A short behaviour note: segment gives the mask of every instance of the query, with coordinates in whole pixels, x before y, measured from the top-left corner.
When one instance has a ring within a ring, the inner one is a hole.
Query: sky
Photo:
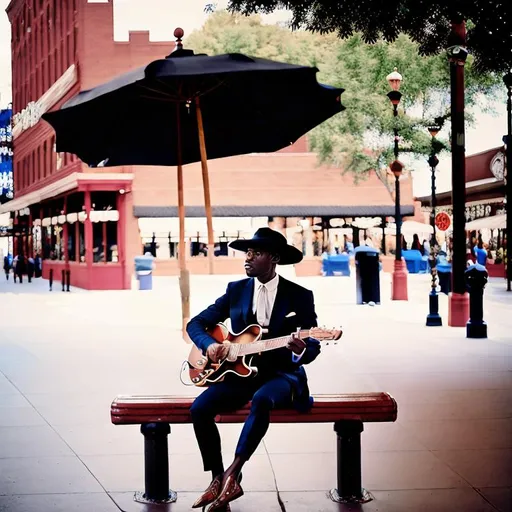
[[[224,8],[229,0],[114,0],[114,39],[120,41],[127,41],[129,30],[150,30],[150,39],[155,41],[162,40],[173,40],[172,33],[177,26],[183,28],[186,36],[192,31],[201,27],[208,15],[203,11],[206,3],[216,3],[218,9]],[[469,155],[502,145],[502,137],[506,132],[506,109],[505,100],[496,105],[497,116],[475,111],[477,123],[466,131],[466,154]],[[10,26],[5,10],[10,0],[0,0],[0,108],[4,108],[11,101],[10,58]],[[419,169],[414,178],[414,193],[419,196],[430,194],[430,173],[425,165],[424,169]],[[438,191],[451,190],[450,163],[449,156],[441,159],[437,181]],[[286,21],[289,15],[285,10],[264,17],[265,22],[272,23]],[[102,3],[106,0],[88,0]]]

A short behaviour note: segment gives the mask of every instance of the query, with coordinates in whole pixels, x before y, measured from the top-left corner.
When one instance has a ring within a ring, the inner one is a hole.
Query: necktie
[[[268,302],[268,291],[265,285],[261,284],[259,288],[258,300],[257,301],[256,315],[257,321],[260,326],[266,326],[267,324],[268,312],[267,314]]]

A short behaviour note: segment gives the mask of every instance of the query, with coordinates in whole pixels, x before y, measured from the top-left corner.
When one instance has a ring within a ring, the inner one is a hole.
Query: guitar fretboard
[[[230,347],[230,352],[233,351],[233,356],[237,357],[259,353],[276,349],[286,346],[292,337],[289,335],[281,337],[265,340],[261,340],[247,344],[235,344]],[[301,330],[297,336],[302,339],[309,337],[309,330]]]

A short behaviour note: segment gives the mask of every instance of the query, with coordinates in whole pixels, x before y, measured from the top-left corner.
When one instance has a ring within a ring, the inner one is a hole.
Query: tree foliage
[[[467,46],[476,59],[475,69],[483,72],[490,71],[505,73],[512,69],[512,33],[510,20],[512,19],[512,2],[508,0],[389,0],[385,2],[368,0],[230,0],[229,9],[233,11],[248,14],[271,12],[281,7],[292,11],[292,28],[301,28],[320,33],[333,33],[343,39],[360,32],[365,43],[374,43],[381,39],[391,42],[396,40],[400,34],[406,34],[419,45],[418,49],[421,55],[433,55],[438,54],[453,44],[459,44],[452,39],[451,24],[466,20],[468,27]]]
[[[186,46],[198,53],[217,54],[235,52],[292,63],[315,66],[319,69],[318,80],[323,83],[344,88],[342,102],[346,109],[312,131],[309,138],[312,150],[316,151],[322,160],[359,175],[367,170],[385,168],[392,160],[393,130],[396,125],[400,135],[400,154],[408,153],[414,157],[430,154],[431,138],[426,128],[438,116],[449,119],[449,68],[446,58],[440,55],[423,57],[418,54],[418,45],[405,35],[399,35],[392,44],[382,40],[370,45],[365,43],[361,35],[357,34],[341,41],[335,34],[321,34],[300,30],[293,32],[283,27],[263,24],[259,16],[232,15],[222,10],[211,15],[201,30],[193,32],[186,40]],[[466,100],[468,104],[474,103],[480,93],[490,93],[501,81],[492,74],[476,74],[471,57],[466,65]],[[385,78],[395,66],[403,76],[401,91],[403,95],[398,118],[393,118],[391,105],[386,95],[390,88]],[[440,140],[439,150],[448,147],[444,141]]]

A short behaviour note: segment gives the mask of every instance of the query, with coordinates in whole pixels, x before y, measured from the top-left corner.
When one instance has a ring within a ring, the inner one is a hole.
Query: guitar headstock
[[[309,330],[309,336],[316,339],[320,341],[336,341],[340,339],[343,332],[341,328],[335,329],[328,329],[324,327],[314,327]]]

